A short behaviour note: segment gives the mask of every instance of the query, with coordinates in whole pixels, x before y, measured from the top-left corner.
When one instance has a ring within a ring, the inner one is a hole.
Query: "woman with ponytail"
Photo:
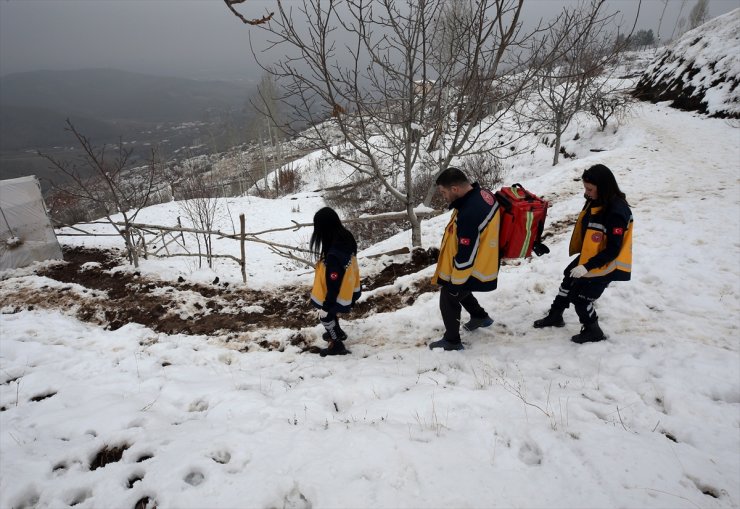
[[[313,216],[314,229],[310,241],[310,250],[317,261],[311,298],[313,305],[319,309],[319,319],[325,330],[323,337],[328,343],[328,347],[320,351],[321,356],[332,355],[344,355],[350,353],[344,345],[347,335],[339,326],[338,313],[348,313],[361,294],[360,275],[356,257],[357,244],[353,235],[343,226],[337,213],[331,207],[323,207]]]
[[[582,326],[581,332],[570,339],[577,343],[598,342],[606,338],[598,323],[598,317],[593,305],[612,281],[626,281],[631,278],[633,217],[625,195],[620,189],[611,170],[603,164],[597,164],[585,170],[582,176],[586,201],[576,223],[570,243],[569,255],[578,254],[565,269],[563,281],[547,315],[533,323],[535,328],[564,327],[563,312],[572,302]]]

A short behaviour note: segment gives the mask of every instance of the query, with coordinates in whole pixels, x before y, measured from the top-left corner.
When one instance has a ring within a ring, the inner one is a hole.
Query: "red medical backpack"
[[[540,255],[550,251],[540,242],[548,209],[548,202],[527,191],[522,185],[517,183],[509,187],[505,187],[495,193],[496,198],[501,208],[501,222],[499,238],[499,258],[517,258],[530,257],[535,243],[539,243],[535,253]]]

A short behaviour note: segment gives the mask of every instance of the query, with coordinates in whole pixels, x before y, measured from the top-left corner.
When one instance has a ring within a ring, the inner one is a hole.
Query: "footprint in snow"
[[[227,451],[221,450],[212,452],[210,456],[212,460],[218,463],[223,464],[228,464],[231,459],[231,454]]]
[[[141,470],[136,470],[130,474],[127,480],[127,485],[129,489],[132,489],[135,483],[143,480],[145,473]]]
[[[186,475],[183,479],[186,483],[192,486],[197,486],[201,484],[205,480],[205,476],[201,471],[193,470]]]
[[[93,495],[90,489],[81,489],[74,492],[71,497],[68,503],[69,506],[75,506],[82,503]]]
[[[283,500],[283,509],[312,509],[313,505],[312,504],[299,489],[298,485],[296,483],[293,488],[290,492],[286,494]]]
[[[209,406],[208,402],[201,399],[200,399],[193,401],[190,405],[188,411],[191,412],[201,412],[206,411],[209,407]]]
[[[530,442],[525,442],[520,448],[518,456],[521,461],[526,464],[532,466],[541,465],[543,457],[542,453],[540,449],[536,443]]]

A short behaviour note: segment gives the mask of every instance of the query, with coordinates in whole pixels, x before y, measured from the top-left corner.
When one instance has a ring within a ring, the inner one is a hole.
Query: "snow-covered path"
[[[614,138],[583,132],[583,157],[552,168],[543,163],[538,177],[522,183],[557,195],[548,223],[572,218],[582,206],[580,172],[599,161],[613,168],[635,214],[634,280],[610,286],[597,305],[609,342],[578,346],[568,340],[579,328],[571,311],[562,330],[534,330],[530,323],[548,308],[567,260],[567,230],[551,238],[551,255],[503,268],[499,290],[479,297],[497,321],[492,328],[467,335],[465,352],[430,352],[425,344],[442,330],[435,293],[423,295],[412,307],[347,323],[352,356],[324,359],[287,346],[284,351],[242,353],[209,337],[161,335],[134,324],[109,332],[58,313],[2,310],[0,352],[0,507],[134,507],[138,500],[156,501],[157,508],[245,507],[336,508],[390,507],[737,507],[740,503],[740,350],[738,343],[740,279],[740,131],[728,122],[703,118],[657,105],[646,105]],[[102,450],[126,447],[121,456],[100,468],[89,467]],[[430,220],[424,235],[439,236],[445,217]],[[264,337],[287,342],[288,330],[265,330]],[[589,145],[615,139],[605,152],[588,153]],[[308,323],[304,333],[318,335],[318,328]],[[398,237],[379,249],[397,247]]]
[[[636,153],[628,157],[626,162],[614,161],[615,168],[625,164],[629,171],[624,180],[636,219],[638,240],[635,245],[635,281],[643,288],[652,287],[649,301],[643,291],[632,293],[654,312],[637,329],[657,327],[676,340],[700,341],[723,347],[738,348],[737,329],[740,325],[740,284],[737,255],[740,251],[740,128],[728,128],[731,124],[727,120],[712,119],[677,111],[662,104],[652,115],[636,115],[631,128],[640,129],[645,136],[636,143]],[[634,302],[629,302],[623,312],[628,313]]]

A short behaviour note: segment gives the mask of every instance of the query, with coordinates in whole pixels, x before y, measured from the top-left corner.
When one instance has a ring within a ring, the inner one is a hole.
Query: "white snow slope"
[[[579,157],[551,168],[549,151],[542,149],[520,161],[507,178],[553,200],[546,229],[574,218],[583,203],[580,173],[591,164],[604,163],[613,169],[632,206],[635,219],[633,280],[611,285],[596,306],[609,340],[580,346],[568,340],[579,329],[574,312],[568,312],[564,329],[536,330],[530,324],[548,309],[567,261],[568,228],[553,229],[550,255],[503,267],[497,291],[477,296],[496,321],[492,327],[465,335],[463,352],[432,352],[425,346],[442,332],[436,293],[423,294],[411,307],[344,323],[352,355],[330,359],[303,353],[286,343],[285,351],[239,351],[217,337],[160,334],[133,323],[111,332],[76,320],[71,313],[19,310],[1,295],[18,284],[42,289],[50,281],[23,269],[0,280],[0,508],[133,508],[137,504],[161,508],[459,508],[524,507],[727,508],[740,506],[740,264],[740,130],[737,124],[647,103],[616,133],[598,133],[592,121],[573,126],[582,136],[567,147]],[[248,210],[252,228],[287,226],[288,218],[307,220],[323,204],[319,195],[296,200],[231,199],[232,210]],[[250,255],[250,286],[269,289],[285,283],[307,283],[311,276],[265,251]],[[189,272],[187,262],[147,260],[141,270],[165,279]],[[409,244],[408,232],[360,253],[364,272],[390,260],[370,262],[365,255]],[[424,223],[424,245],[438,244],[447,214]],[[90,462],[105,448],[126,447],[120,459],[91,470]],[[241,280],[235,263],[199,273],[204,281],[216,274],[235,283]],[[176,206],[162,204],[145,212],[161,222],[173,222]],[[255,333],[284,343],[291,331],[279,329]],[[283,241],[305,241],[306,231],[276,234]],[[319,340],[320,327],[310,322],[303,331]],[[401,287],[413,276],[405,276],[390,291]],[[64,242],[91,243],[72,237]],[[414,277],[429,277],[431,268]]]

